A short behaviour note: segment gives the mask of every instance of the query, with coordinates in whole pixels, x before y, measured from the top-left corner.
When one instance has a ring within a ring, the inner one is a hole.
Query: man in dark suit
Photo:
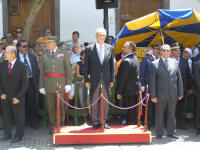
[[[0,93],[2,106],[3,110],[4,130],[4,135],[1,139],[1,141],[5,141],[11,138],[11,134],[12,122],[13,116],[14,116],[16,127],[16,133],[14,137],[11,141],[11,143],[15,143],[21,141],[24,134],[25,118],[25,93],[27,89],[27,83],[28,85],[27,76],[27,69],[25,65],[18,60],[16,58],[17,50],[15,46],[8,46],[5,51],[6,61],[2,62],[0,65]]]
[[[4,61],[5,57],[4,50],[4,44],[1,40],[0,43],[0,63]],[[2,110],[2,106],[0,102],[0,129],[3,129],[3,121]]]
[[[105,43],[106,35],[106,30],[103,28],[99,28],[96,32],[96,36],[97,42],[94,44],[87,47],[85,53],[85,60],[84,64],[85,74],[84,78],[86,87],[90,89],[91,103],[98,99],[98,98],[100,96],[100,92],[101,84],[103,89],[103,94],[106,99],[108,99],[109,93],[109,87],[113,87],[114,77],[114,66],[113,47]],[[96,129],[100,127],[100,122],[101,118],[100,111],[100,102],[99,102],[94,105],[93,105],[91,109],[92,113],[91,112],[93,124],[93,129]],[[108,104],[105,100],[103,103],[104,112],[104,124],[105,128],[109,128],[109,125],[105,121],[107,119],[108,111]]]
[[[160,55],[161,53],[161,58],[153,62],[152,63],[151,67],[150,80],[149,88],[150,88],[151,99],[155,104],[155,125],[158,139],[162,139],[163,133],[163,125],[164,115],[166,111],[167,117],[167,136],[177,139],[176,132],[176,123],[175,112],[177,99],[181,100],[183,96],[183,88],[181,75],[178,62],[170,58],[171,53],[171,49],[169,45],[166,44],[161,47]]]
[[[188,61],[182,57],[180,57],[180,47],[179,43],[173,43],[171,49],[172,60],[173,59],[179,63],[179,66],[181,74],[183,86],[184,95],[182,100],[181,101],[177,101],[176,108],[176,126],[177,128],[186,129],[187,127],[185,126],[184,117],[184,105],[187,100],[187,96],[188,94],[192,94],[192,75],[189,66]]]
[[[136,95],[138,91],[139,79],[139,69],[140,71],[139,65],[139,61],[135,55],[134,56],[134,52],[136,49],[136,45],[131,41],[127,41],[124,45],[123,50],[126,54],[125,57],[120,65],[118,72],[117,79],[117,97],[119,100],[123,97],[125,104],[126,107],[129,107],[134,105],[137,104]],[[137,117],[136,108],[132,108],[127,111],[127,115],[126,120],[127,118],[127,124],[136,124],[137,122]]]
[[[160,45],[156,44],[153,44],[152,47],[152,54],[148,54],[143,58],[140,68],[140,75],[141,87],[141,91],[143,92],[145,91],[145,87],[149,85],[150,71],[151,67],[151,63],[155,60],[159,58],[160,54]],[[153,102],[151,101],[149,101],[148,108],[148,119],[147,124],[148,122],[148,128],[149,128],[153,125],[154,121],[154,107],[155,107]]]
[[[200,60],[198,60],[194,62],[193,67],[194,79],[196,87],[195,89],[196,101],[196,107],[195,111],[196,109],[195,116],[195,122],[197,130],[196,134],[199,135],[200,135]]]
[[[17,47],[18,51],[17,58],[27,66],[28,82],[28,88],[26,92],[25,99],[25,109],[26,119],[26,123],[30,125],[31,128],[36,129],[38,126],[37,107],[36,100],[36,96],[39,84],[39,71],[37,57],[32,54],[28,53],[28,49],[27,42],[24,40],[22,40],[17,43]]]

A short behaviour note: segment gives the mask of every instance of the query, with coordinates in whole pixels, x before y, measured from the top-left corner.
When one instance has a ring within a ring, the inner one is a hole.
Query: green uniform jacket
[[[0,63],[4,61],[5,60],[5,56],[4,51],[2,55],[0,58]]]
[[[40,67],[40,88],[44,88],[47,94],[48,93],[56,93],[56,91],[58,88],[62,90],[60,91],[64,90],[64,86],[67,85],[71,85],[72,83],[72,77],[71,72],[70,61],[68,57],[67,51],[57,48],[55,55],[52,57],[49,50],[43,53],[41,62]],[[65,77],[46,77],[44,76],[45,72],[52,73],[64,74],[67,76]],[[59,84],[59,88],[58,86]]]

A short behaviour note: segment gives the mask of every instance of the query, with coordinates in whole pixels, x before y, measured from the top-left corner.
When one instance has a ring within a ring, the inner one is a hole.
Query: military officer
[[[5,59],[4,50],[3,52],[4,44],[1,40],[0,42],[0,63]],[[2,107],[0,102],[0,129],[4,128],[3,127],[2,114]]]
[[[48,51],[44,52],[42,56],[42,58],[40,66],[40,93],[46,95],[48,111],[50,127],[50,133],[54,132],[53,131],[53,126],[57,125],[56,124],[56,101],[57,103],[56,91],[58,87],[62,94],[63,99],[66,92],[68,92],[69,93],[71,89],[72,79],[70,65],[70,61],[67,54],[67,51],[57,48],[56,43],[57,36],[45,36],[45,41]],[[61,125],[64,125],[65,115],[64,104],[61,100],[61,108],[60,106],[61,112]]]

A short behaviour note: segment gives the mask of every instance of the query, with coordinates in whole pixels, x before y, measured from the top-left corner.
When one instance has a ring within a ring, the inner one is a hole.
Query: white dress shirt
[[[30,60],[28,55],[27,53],[25,57],[32,72],[32,70]],[[20,61],[24,63],[24,55],[20,52],[19,51]]]
[[[104,50],[105,52],[104,47],[104,42],[101,46],[100,44],[96,42],[97,54],[98,52],[99,59],[101,63],[104,63],[103,62],[104,58]],[[101,61],[101,59],[102,57],[102,62]],[[101,57],[101,58],[100,58],[100,57]]]

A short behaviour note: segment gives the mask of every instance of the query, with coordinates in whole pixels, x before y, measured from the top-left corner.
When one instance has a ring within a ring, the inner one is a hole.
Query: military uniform
[[[3,119],[2,110],[1,101],[0,103],[0,128],[4,127],[3,126],[3,120],[2,117]],[[2,49],[2,55],[0,57],[0,63],[5,59],[5,55]],[[4,43],[0,41],[0,48],[3,49]]]
[[[40,67],[40,89],[43,88],[45,89],[47,101],[48,109],[49,119],[51,126],[55,126],[56,124],[56,101],[57,103],[56,91],[59,87],[60,92],[61,91],[63,99],[65,96],[64,92],[65,85],[71,85],[72,83],[71,70],[70,65],[70,61],[68,57],[67,51],[57,48],[55,53],[52,57],[50,50],[43,53],[41,62]],[[64,123],[65,117],[65,113],[64,104],[61,100],[61,125],[65,124]]]

